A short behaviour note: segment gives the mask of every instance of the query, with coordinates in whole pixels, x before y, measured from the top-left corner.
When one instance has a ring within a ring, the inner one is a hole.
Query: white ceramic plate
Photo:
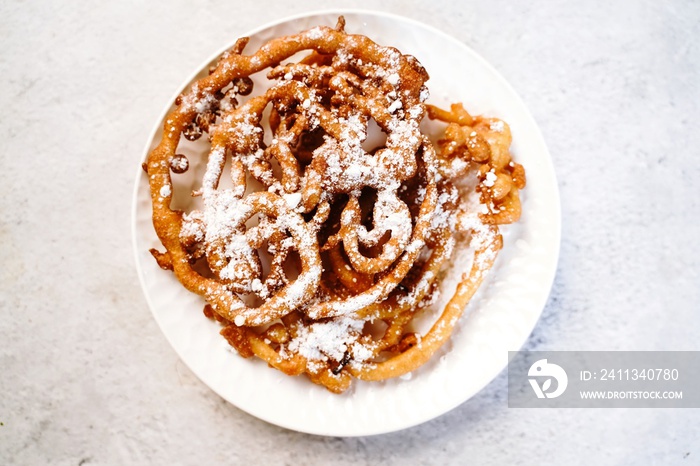
[[[405,18],[376,12],[336,11],[293,17],[245,34],[252,38],[248,51],[274,37],[294,33],[319,25],[333,26],[341,12],[347,21],[346,32],[365,34],[382,45],[390,45],[418,58],[430,74],[431,103],[445,106],[460,100],[472,114],[485,114],[503,119],[510,124],[514,141],[512,147],[514,159],[525,166],[529,183],[522,193],[523,209],[521,222],[504,230],[505,245],[487,280],[470,304],[452,338],[430,362],[406,378],[376,383],[356,382],[346,394],[335,395],[301,377],[288,377],[255,359],[243,359],[231,350],[219,334],[220,326],[202,315],[203,300],[180,286],[171,273],[160,270],[147,250],[152,247],[162,248],[152,228],[148,181],[139,166],[134,195],[133,232],[136,261],[142,286],[153,314],[165,335],[185,364],[209,387],[232,404],[256,417],[283,427],[308,433],[337,436],[355,436],[385,433],[409,427],[435,418],[469,399],[499,374],[507,364],[508,351],[518,350],[529,336],[546,302],[555,272],[559,249],[560,221],[558,190],[549,154],[538,127],[523,103],[506,81],[483,59],[465,45],[433,28]],[[162,118],[156,124],[144,154],[144,158],[159,138]],[[178,93],[213,61],[213,56],[179,89]]]

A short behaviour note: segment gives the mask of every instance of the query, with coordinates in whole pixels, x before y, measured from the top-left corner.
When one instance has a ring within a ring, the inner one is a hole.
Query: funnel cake
[[[524,168],[510,160],[510,128],[501,120],[471,116],[459,103],[446,110],[426,105],[428,73],[414,57],[375,43],[366,36],[345,33],[342,16],[335,28],[319,26],[297,34],[274,39],[248,55],[244,53],[248,40],[244,37],[213,66],[209,75],[194,82],[176,101],[164,124],[163,137],[144,165],[150,184],[154,226],[165,251],[151,251],[161,268],[172,271],[182,285],[205,299],[204,314],[222,323],[222,334],[243,358],[255,356],[289,375],[305,375],[337,394],[346,390],[354,379],[381,380],[406,374],[424,364],[444,343],[503,245],[498,225],[516,221],[521,213],[518,192],[525,184]],[[475,252],[451,298],[430,329],[421,335],[412,325],[415,317],[434,300],[446,267],[455,267],[451,260],[456,244],[469,245]],[[180,141],[207,138],[206,171],[193,195],[200,204],[186,211],[171,208],[175,186],[172,179],[191,165]],[[444,128],[442,137],[433,142],[420,128],[426,115]],[[270,86],[256,94],[254,81],[264,74]]]

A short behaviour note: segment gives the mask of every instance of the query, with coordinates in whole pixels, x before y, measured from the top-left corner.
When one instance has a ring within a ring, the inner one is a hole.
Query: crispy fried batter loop
[[[150,183],[154,226],[166,252],[151,251],[160,266],[206,300],[205,315],[223,323],[222,335],[244,357],[256,356],[288,375],[303,374],[337,394],[349,388],[352,379],[381,380],[409,373],[425,363],[444,343],[502,247],[498,225],[517,221],[521,213],[518,191],[525,186],[524,168],[510,160],[511,130],[501,119],[473,117],[458,103],[449,112],[426,104],[428,75],[416,59],[359,35],[346,34],[342,17],[335,28],[319,27],[270,41],[248,56],[243,53],[249,39],[240,39],[203,78],[196,80],[177,100],[165,122],[162,140],[149,156],[145,168]],[[170,173],[180,176],[200,154],[187,149],[181,138],[193,141],[207,134],[206,168],[187,211],[171,208],[176,187]],[[431,328],[421,336],[412,325],[415,315],[438,299],[443,276],[448,267],[463,267],[451,298],[445,300]],[[426,115],[444,126],[443,138],[433,143],[419,127]],[[472,264],[451,264],[454,249],[460,245],[474,249]],[[266,90],[257,94],[252,91],[263,82]]]

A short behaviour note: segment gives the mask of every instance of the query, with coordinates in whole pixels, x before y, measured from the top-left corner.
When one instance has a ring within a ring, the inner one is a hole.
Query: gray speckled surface
[[[700,411],[696,410],[519,410],[507,408],[506,375],[502,374],[475,397],[449,413],[424,425],[382,436],[348,439],[316,437],[283,430],[248,416],[216,396],[183,366],[158,330],[140,290],[131,252],[130,209],[135,169],[148,134],[163,105],[191,69],[238,34],[278,18],[324,7],[321,1],[278,2],[217,2],[198,0],[159,5],[142,2],[4,2],[0,8],[0,76],[4,77],[0,94],[0,244],[2,251],[0,294],[0,464],[258,464],[263,450],[269,464],[698,464],[700,460]],[[425,21],[464,41],[494,65],[523,97],[544,133],[557,170],[562,200],[563,239],[558,273],[549,302],[526,347],[541,350],[699,350],[700,332],[700,131],[700,6],[695,2],[524,2],[490,1],[445,2],[386,1],[381,9]],[[363,7],[363,2],[344,2],[342,6]]]

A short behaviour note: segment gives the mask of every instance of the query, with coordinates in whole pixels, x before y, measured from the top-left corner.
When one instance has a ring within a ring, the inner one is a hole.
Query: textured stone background
[[[316,437],[283,430],[246,415],[214,394],[181,364],[152,319],[137,280],[131,247],[130,212],[134,176],[144,143],[165,102],[189,72],[214,51],[249,29],[282,17],[327,6],[364,7],[365,2],[279,1],[262,2],[189,0],[169,2],[5,1],[0,6],[0,248],[0,464],[353,464],[698,464],[700,460],[700,412],[696,410],[517,410],[507,408],[505,373],[456,410],[421,426],[382,436],[349,439]],[[523,97],[544,132],[558,174],[563,212],[563,239],[558,273],[548,305],[526,348],[543,350],[700,350],[700,130],[700,4],[692,1],[430,1],[389,0],[376,7],[427,22],[462,40],[491,62]]]

